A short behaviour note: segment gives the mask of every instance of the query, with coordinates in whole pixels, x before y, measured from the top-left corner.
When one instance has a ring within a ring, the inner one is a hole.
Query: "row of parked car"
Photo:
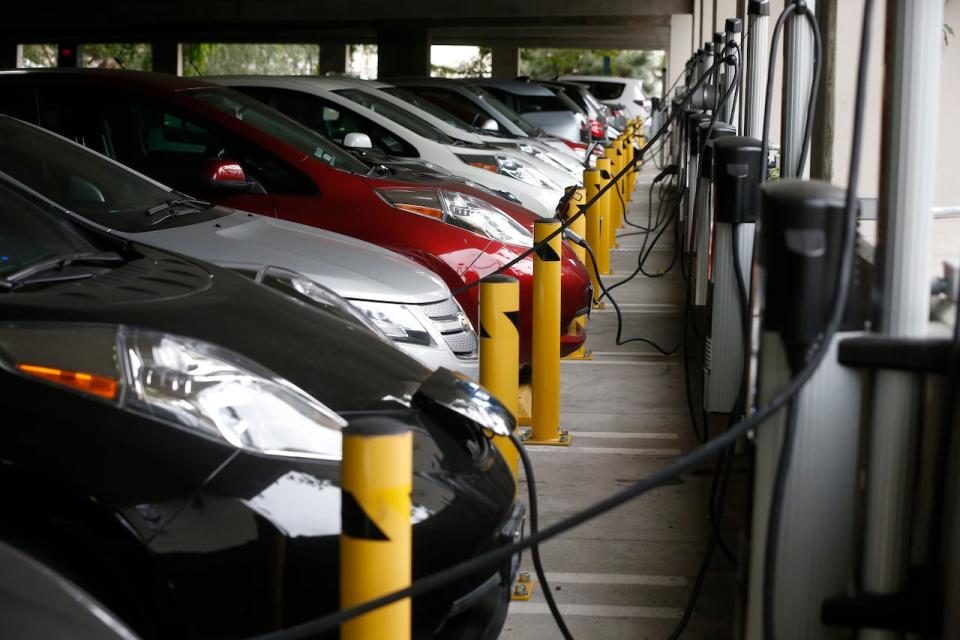
[[[535,219],[554,215],[566,188],[579,184],[592,155],[583,141],[547,133],[549,105],[514,100],[521,114],[503,102],[552,85],[401,78],[390,84],[345,78],[230,77],[191,79],[138,72],[76,69],[0,73],[0,352],[0,493],[0,562],[11,554],[19,577],[36,563],[92,595],[122,621],[95,637],[242,637],[295,624],[338,608],[341,429],[357,417],[387,414],[414,430],[414,577],[423,576],[516,538],[524,526],[514,478],[486,433],[515,419],[476,382],[478,289],[466,286],[512,262],[531,246]],[[420,638],[493,638],[502,628],[518,558],[414,602],[414,636]],[[562,259],[562,329],[590,310],[591,290],[585,266],[565,247]],[[530,360],[533,259],[527,257],[505,271],[521,281],[520,368]],[[575,351],[587,336],[562,330],[562,353]],[[3,614],[4,595],[21,589],[0,580],[0,619],[24,619]],[[38,619],[45,629],[74,615]]]

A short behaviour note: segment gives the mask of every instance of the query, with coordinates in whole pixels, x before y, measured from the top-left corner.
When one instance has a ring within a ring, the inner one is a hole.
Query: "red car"
[[[245,95],[197,79],[130,71],[87,69],[0,72],[0,111],[61,134],[180,191],[223,205],[310,225],[369,241],[407,256],[441,276],[453,291],[490,273],[531,246],[535,214],[499,196],[462,181],[411,174],[380,175],[329,140]],[[561,330],[588,310],[590,299],[588,272],[567,246],[563,246]],[[532,310],[532,256],[505,272],[520,280],[521,363],[530,361]],[[457,296],[467,315],[478,325],[478,286]],[[561,331],[561,354],[571,353],[584,343],[586,334],[581,330],[570,336]]]

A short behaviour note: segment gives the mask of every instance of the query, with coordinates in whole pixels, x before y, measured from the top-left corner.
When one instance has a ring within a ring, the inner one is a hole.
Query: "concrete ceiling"
[[[4,20],[0,22],[0,42],[147,42],[168,41],[191,42],[329,42],[374,43],[380,28],[427,29],[433,44],[458,44],[633,49],[666,49],[669,44],[669,15],[693,12],[693,0],[359,0],[341,1],[273,0],[129,0],[117,4],[58,3],[54,11],[42,3],[16,2],[4,7]]]

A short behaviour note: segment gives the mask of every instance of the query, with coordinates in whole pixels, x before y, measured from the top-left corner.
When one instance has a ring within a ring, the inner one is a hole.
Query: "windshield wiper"
[[[34,277],[49,271],[59,270],[72,265],[111,265],[127,262],[120,254],[110,251],[104,252],[93,252],[65,254],[41,260],[15,271],[0,278],[0,288],[9,290],[36,281]],[[42,279],[42,281],[49,282],[79,279],[90,277],[90,273],[64,274],[60,276],[49,276]]]
[[[145,210],[146,217],[153,218],[159,214],[163,213],[167,214],[155,219],[151,220],[151,224],[157,224],[171,217],[200,212],[213,206],[210,202],[188,197],[172,199]]]

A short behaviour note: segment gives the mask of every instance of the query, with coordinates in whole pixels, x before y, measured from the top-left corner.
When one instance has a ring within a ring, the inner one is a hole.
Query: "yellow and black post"
[[[625,166],[629,166],[633,158],[634,148],[634,132],[633,125],[629,125],[626,130],[623,137],[623,146]],[[632,201],[635,176],[632,168],[625,177],[625,202]]]
[[[486,278],[480,285],[480,320],[479,324],[480,344],[479,353],[480,363],[480,383],[516,417],[518,413],[519,375],[518,365],[519,351],[519,284],[517,279],[506,275],[496,275]],[[516,480],[518,472],[519,453],[507,436],[494,436],[493,440],[510,467]]]
[[[566,219],[573,219],[568,228],[576,235],[589,241],[587,233],[587,214],[578,216],[576,215],[585,201],[585,189],[580,186],[575,192],[568,204]],[[584,314],[575,318],[566,329],[567,334],[576,336],[586,330],[587,318]],[[579,244],[569,241],[569,246],[580,261],[591,271],[593,270],[588,263],[588,256],[585,248]],[[569,360],[592,360],[592,354],[585,346],[581,346],[575,351],[564,357]],[[598,288],[594,281],[594,291]],[[592,280],[596,278],[594,273]]]
[[[623,224],[627,193],[627,174],[623,174],[617,184],[619,195],[616,203],[614,219],[614,230],[618,230]],[[625,137],[622,133],[617,139],[615,148],[617,171],[618,175],[625,168],[626,164]]]
[[[346,609],[409,586],[412,578],[412,500],[413,435],[408,426],[394,419],[383,417],[368,417],[355,420],[344,430],[341,475],[340,607]],[[341,627],[341,640],[363,640],[384,638],[409,640],[411,636],[411,601],[404,599],[347,621]]]
[[[585,213],[586,221],[586,240],[596,258],[597,270],[603,272],[601,253],[607,250],[606,243],[606,235],[601,233],[602,225],[601,204],[598,199]],[[585,188],[587,202],[595,198],[602,185],[600,170],[587,168],[583,172],[583,180]],[[588,255],[585,261],[593,287],[593,304],[598,307],[602,305],[596,300],[600,294],[600,290],[595,270],[592,265],[592,258]]]
[[[602,275],[613,275],[610,262],[610,251],[616,242],[615,228],[613,224],[613,216],[614,202],[617,198],[612,186],[601,197],[596,204],[598,208],[601,221],[601,238],[599,247],[591,246],[597,254],[597,263]],[[598,159],[596,164],[599,175],[599,188],[606,186],[611,180],[613,173],[613,164],[610,157],[606,156]]]
[[[569,432],[559,428],[560,386],[561,241],[560,222],[554,219],[541,219],[534,222],[534,241],[538,247],[534,255],[533,287],[532,424],[528,444],[549,445],[568,445],[572,442]],[[553,237],[546,241],[554,233]]]

